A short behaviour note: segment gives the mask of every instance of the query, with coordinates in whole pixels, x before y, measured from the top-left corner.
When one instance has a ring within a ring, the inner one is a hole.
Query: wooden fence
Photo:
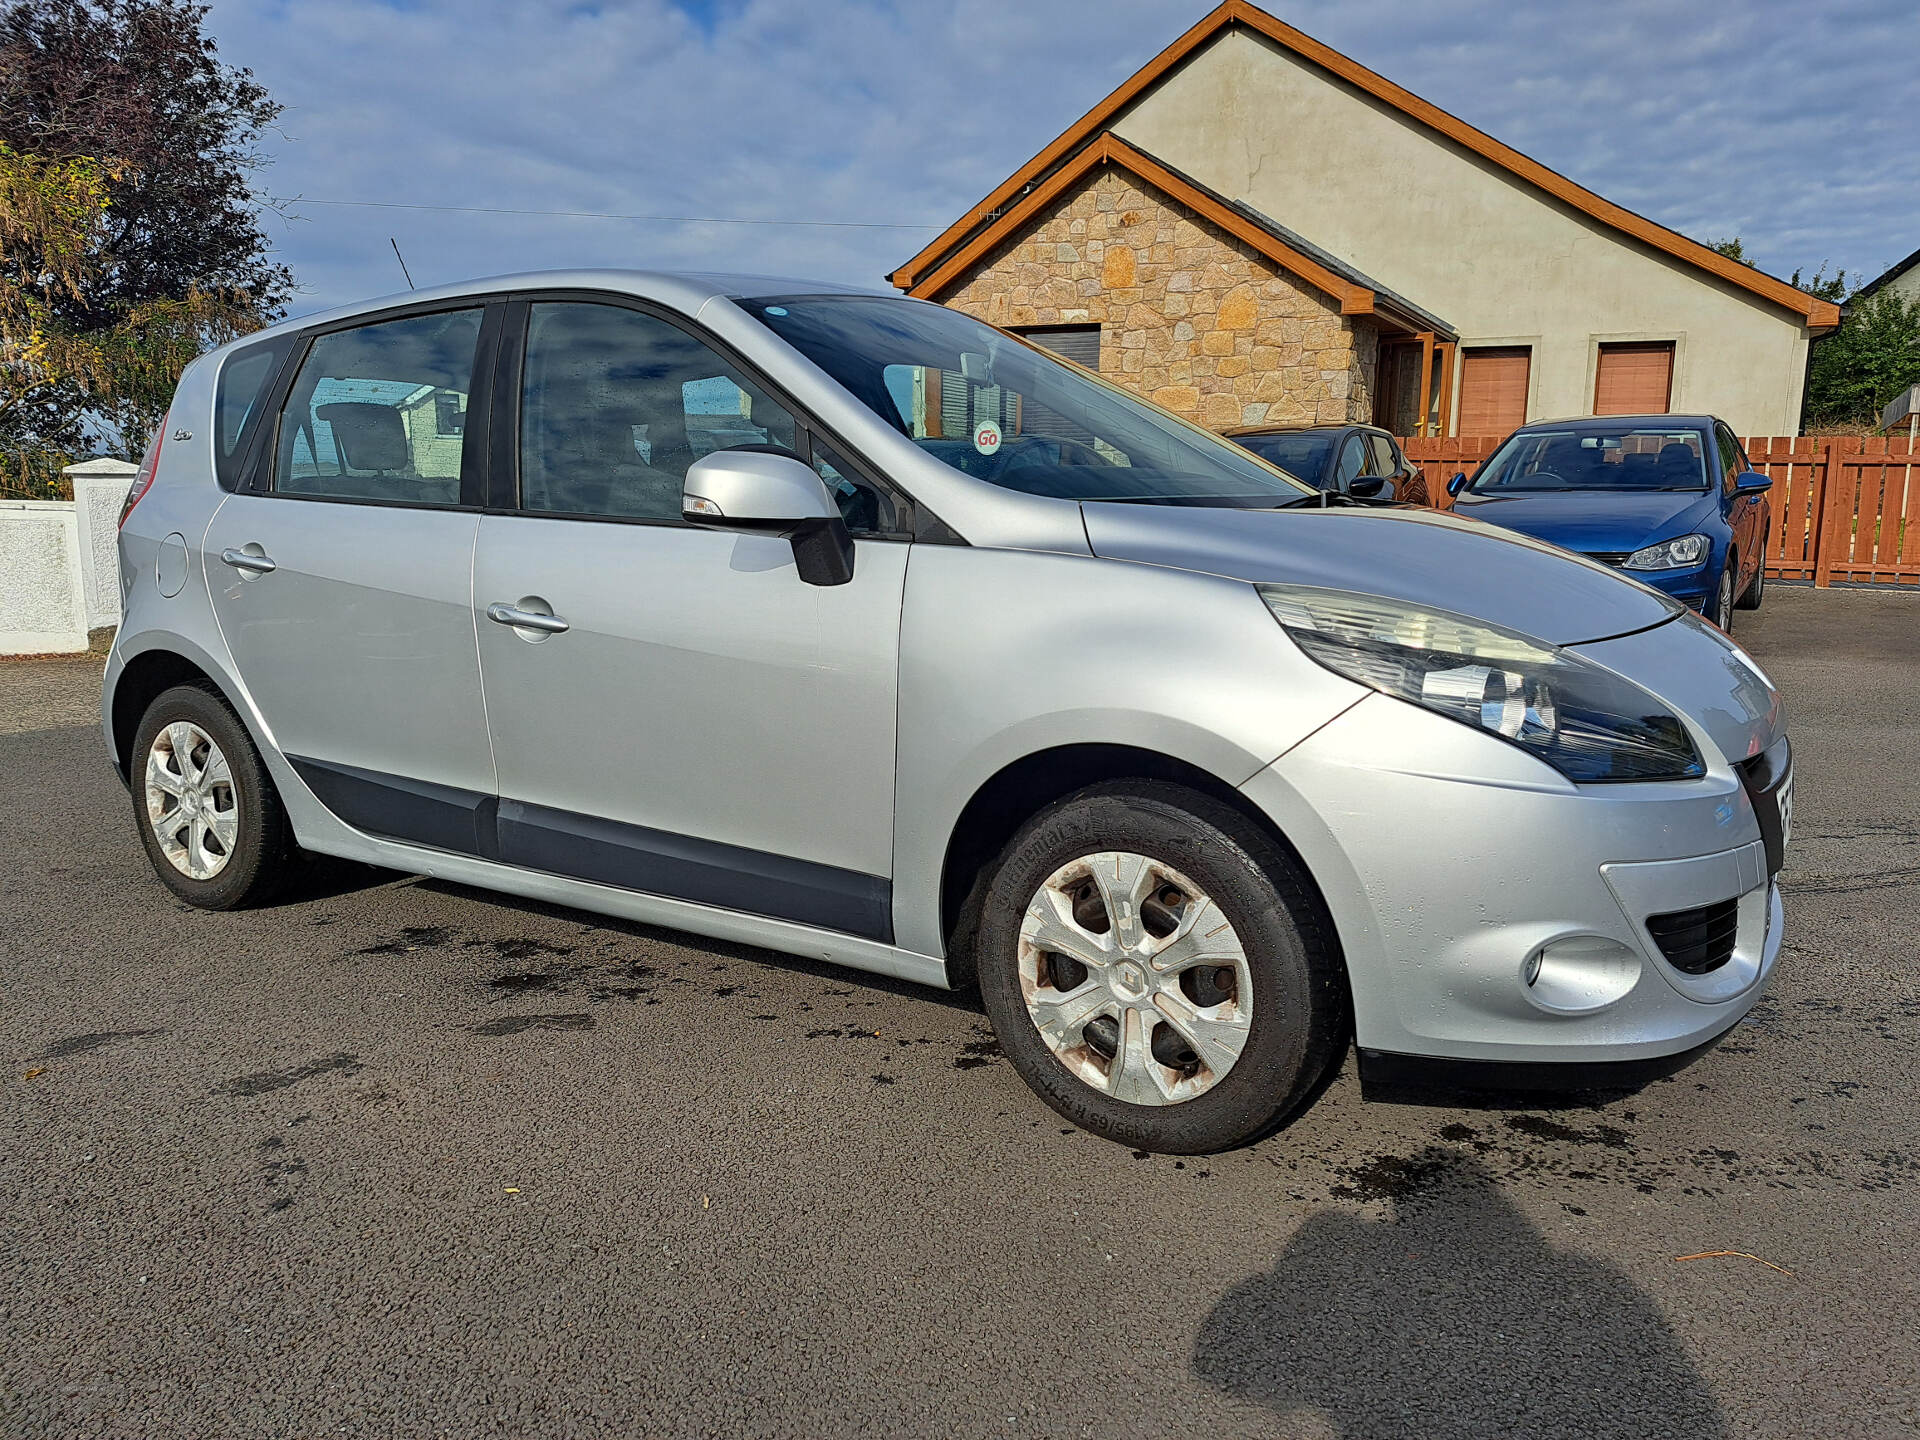
[[[1807,581],[1823,588],[1837,583],[1920,587],[1920,449],[1906,439],[1753,437],[1742,441],[1752,464],[1774,480],[1767,574],[1772,579]],[[1405,438],[1400,442],[1409,459],[1422,466],[1436,506],[1449,507],[1444,483],[1458,470],[1471,474],[1504,437]]]

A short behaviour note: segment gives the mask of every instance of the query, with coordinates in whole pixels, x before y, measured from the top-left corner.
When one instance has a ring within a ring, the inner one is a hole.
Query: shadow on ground
[[[1438,1440],[1505,1434],[1530,1437],[1646,1435],[1651,1417],[1660,1417],[1660,1431],[1708,1440],[1727,1434],[1718,1403],[1651,1301],[1620,1269],[1556,1248],[1500,1194],[1492,1173],[1455,1153],[1432,1148],[1404,1162],[1379,1188],[1389,1212],[1379,1219],[1348,1209],[1320,1212],[1301,1227],[1272,1268],[1233,1287],[1203,1321],[1191,1360],[1197,1376],[1237,1398],[1267,1407],[1283,1418],[1317,1412],[1342,1436],[1415,1436]]]

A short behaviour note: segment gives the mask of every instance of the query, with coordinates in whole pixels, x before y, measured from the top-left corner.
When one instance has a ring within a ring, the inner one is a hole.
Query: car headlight
[[[1654,696],[1590,659],[1469,617],[1366,594],[1290,584],[1267,584],[1256,587],[1277,620],[1307,655],[1341,676],[1507,740],[1578,782],[1617,782],[1700,777],[1705,767],[1682,720]]]
[[[1623,568],[1634,570],[1663,570],[1684,568],[1700,564],[1707,558],[1712,544],[1705,534],[1690,534],[1649,545],[1634,552],[1623,561]]]

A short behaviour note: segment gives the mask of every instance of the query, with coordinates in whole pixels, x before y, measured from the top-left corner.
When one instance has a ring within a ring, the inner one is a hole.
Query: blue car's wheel
[[[1735,606],[1735,584],[1733,558],[1730,551],[1727,564],[1723,567],[1708,616],[1719,628],[1730,634],[1733,627],[1733,618]]]
[[[1765,573],[1764,551],[1761,563],[1757,568],[1751,581],[1736,603],[1738,609],[1749,610],[1756,610],[1760,608],[1764,597]]]

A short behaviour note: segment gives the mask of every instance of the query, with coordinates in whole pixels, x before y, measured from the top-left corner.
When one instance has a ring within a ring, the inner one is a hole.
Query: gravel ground
[[[1258,1147],[1201,1160],[1135,1154],[1064,1127],[1016,1080],[973,1002],[752,951],[375,872],[346,871],[269,911],[213,916],[181,906],[150,876],[94,725],[98,662],[0,664],[0,848],[12,861],[0,900],[0,1434],[14,1436],[814,1435],[1879,1436],[1920,1430],[1920,1264],[1915,1263],[1920,1043],[1920,596],[1775,589],[1741,634],[1784,687],[1796,716],[1798,833],[1786,876],[1791,933],[1775,988],[1730,1040],[1681,1075],[1604,1106],[1363,1104],[1349,1067],[1307,1115]]]

